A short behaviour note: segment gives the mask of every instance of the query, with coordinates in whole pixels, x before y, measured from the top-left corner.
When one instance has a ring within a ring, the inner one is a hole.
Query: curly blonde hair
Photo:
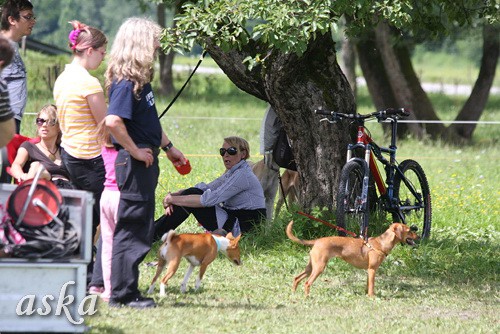
[[[106,88],[108,92],[113,81],[129,80],[134,83],[134,94],[138,99],[143,87],[143,86],[151,81],[153,77],[156,54],[156,44],[159,45],[159,41],[162,29],[157,23],[149,19],[133,17],[126,20],[120,27],[116,35],[108,60],[108,65],[105,76],[106,80]]]

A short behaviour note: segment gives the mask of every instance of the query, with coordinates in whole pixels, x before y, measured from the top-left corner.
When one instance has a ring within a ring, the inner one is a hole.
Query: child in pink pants
[[[113,237],[116,225],[117,219],[118,206],[120,197],[120,193],[116,183],[115,170],[115,162],[118,152],[112,144],[108,135],[105,145],[102,146],[101,152],[105,168],[105,176],[104,189],[101,196],[100,203],[100,220],[102,244],[102,256],[101,256],[104,285],[104,292],[100,295],[104,301],[108,302],[111,294],[111,268],[113,241]]]

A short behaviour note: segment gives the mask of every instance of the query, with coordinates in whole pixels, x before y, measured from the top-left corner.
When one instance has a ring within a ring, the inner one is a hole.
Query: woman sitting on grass
[[[210,232],[221,228],[227,231],[232,231],[234,235],[249,231],[266,216],[265,199],[262,187],[246,160],[250,155],[249,143],[243,138],[233,136],[225,138],[223,145],[219,151],[226,170],[224,174],[210,183],[200,183],[193,187],[168,194],[162,202],[166,213],[155,222],[155,241],[161,238],[164,233],[179,226],[192,213],[203,227]]]

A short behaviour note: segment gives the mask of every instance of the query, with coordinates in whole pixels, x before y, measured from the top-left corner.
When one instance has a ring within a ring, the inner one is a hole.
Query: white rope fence
[[[500,124],[500,121],[460,121],[438,120],[403,120],[399,119],[397,123],[409,123],[432,124],[477,124],[496,125]],[[219,117],[207,116],[203,117],[191,116],[169,116],[169,119],[181,119],[204,120],[223,120],[246,121],[262,121],[262,118],[236,117]],[[24,115],[36,115],[36,113],[29,112],[25,112]],[[376,120],[370,120],[367,122],[379,122]],[[386,122],[391,122],[389,121],[383,121]]]
[[[409,123],[430,124],[479,124],[500,124],[500,121],[462,121],[434,120],[398,120],[398,123]],[[388,123],[391,121],[384,121]],[[373,121],[376,122],[376,120]]]

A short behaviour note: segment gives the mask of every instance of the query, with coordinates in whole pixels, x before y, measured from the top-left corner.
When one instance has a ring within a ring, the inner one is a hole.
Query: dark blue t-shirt
[[[114,81],[111,86],[109,92],[109,98],[108,115],[115,115],[121,117],[123,120],[129,135],[135,144],[147,144],[156,147],[160,147],[161,143],[162,131],[155,104],[153,92],[150,83],[144,85],[138,101],[134,96],[133,89],[133,83],[128,80],[122,80],[119,82]]]

